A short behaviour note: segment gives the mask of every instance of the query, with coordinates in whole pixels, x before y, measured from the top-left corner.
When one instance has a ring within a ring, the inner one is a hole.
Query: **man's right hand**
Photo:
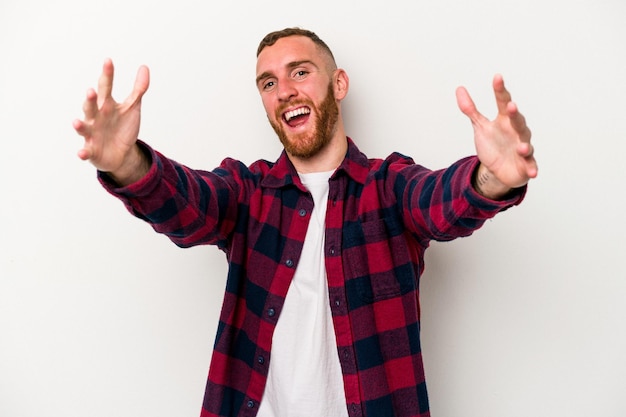
[[[79,158],[90,161],[99,171],[107,172],[120,186],[128,185],[142,178],[149,169],[150,164],[146,157],[136,144],[139,132],[141,107],[141,100],[149,86],[149,71],[147,67],[141,66],[138,71],[132,93],[125,101],[118,103],[111,96],[113,83],[114,69],[112,60],[108,59],[104,61],[102,73],[99,79],[97,92],[93,89],[89,89],[83,106],[84,120],[74,120],[73,126],[77,133],[84,138],[84,146],[78,153]]]

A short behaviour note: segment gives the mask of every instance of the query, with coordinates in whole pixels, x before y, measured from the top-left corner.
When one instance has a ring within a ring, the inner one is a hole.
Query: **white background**
[[[314,30],[328,43],[351,78],[351,90],[344,104],[348,133],[369,156],[383,157],[397,150],[432,168],[442,168],[473,151],[471,124],[457,109],[453,90],[465,84],[485,115],[495,115],[490,79],[501,72],[532,129],[540,171],[523,204],[495,218],[469,238],[431,247],[422,284],[423,346],[433,417],[626,416],[626,290],[624,196],[626,140],[626,2],[619,0],[494,0],[388,1],[372,4],[362,1],[174,1],[0,0],[0,417],[152,416],[183,417],[199,415],[226,275],[226,261],[213,246],[181,250],[136,219],[98,185],[93,167],[74,156],[82,143],[70,125],[80,115],[86,88],[95,86],[105,56],[116,63],[115,98],[126,98],[140,63],[151,67],[151,87],[144,99],[141,137],[168,156],[197,168],[211,169],[228,155],[249,163],[259,158],[275,160],[281,149],[267,122],[254,83],[256,46],[265,33],[293,25]]]

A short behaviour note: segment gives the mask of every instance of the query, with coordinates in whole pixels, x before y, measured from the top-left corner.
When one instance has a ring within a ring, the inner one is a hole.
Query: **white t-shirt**
[[[330,307],[324,257],[325,219],[329,188],[328,180],[334,171],[320,173],[299,174],[302,182],[313,196],[314,207],[305,240],[301,258],[288,291],[283,309],[273,334],[272,352],[267,383],[257,417],[348,417],[342,373],[339,361]]]

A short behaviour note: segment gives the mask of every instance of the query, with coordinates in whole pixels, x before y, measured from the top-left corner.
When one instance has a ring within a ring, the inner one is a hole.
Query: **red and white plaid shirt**
[[[424,252],[431,240],[445,241],[469,235],[497,213],[522,201],[526,188],[515,191],[508,200],[495,202],[484,198],[472,188],[471,179],[479,162],[475,156],[463,159],[444,170],[430,171],[397,152],[384,159],[367,159],[350,139],[346,158],[330,179],[324,251],[330,303],[344,383],[347,409],[350,417],[427,417],[429,410],[420,344],[419,278],[424,268]],[[151,170],[142,180],[127,187],[117,189],[102,172],[99,179],[107,189],[123,201],[129,210],[182,247],[213,243],[226,253],[229,265],[226,290],[213,352],[201,417],[255,416],[265,388],[269,362],[282,359],[271,356],[272,336],[299,259],[314,203],[284,151],[276,162],[259,161],[249,166],[228,158],[213,172],[193,170],[166,158],[142,143],[152,160]]]

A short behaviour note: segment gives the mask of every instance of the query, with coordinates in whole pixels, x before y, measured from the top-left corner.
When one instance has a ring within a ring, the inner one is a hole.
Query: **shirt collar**
[[[262,180],[261,185],[270,188],[281,188],[290,185],[295,185],[303,191],[306,191],[300,180],[295,168],[289,159],[284,149],[279,158],[268,172],[266,177]],[[364,184],[366,180],[369,170],[369,163],[368,159],[358,148],[351,138],[347,137],[348,147],[345,158],[330,179],[336,178],[340,172],[344,172],[354,180],[359,183]]]

